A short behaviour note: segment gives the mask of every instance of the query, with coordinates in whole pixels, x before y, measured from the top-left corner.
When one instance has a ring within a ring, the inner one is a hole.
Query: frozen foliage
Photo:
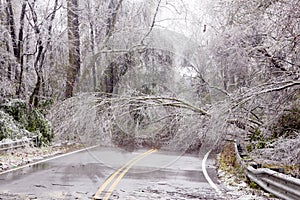
[[[14,99],[14,100],[2,102],[0,106],[0,118],[1,128],[0,132],[1,132],[0,140],[7,138],[15,139],[16,138],[21,138],[25,136],[30,136],[29,131],[25,130],[24,127],[25,121],[26,121],[25,117],[26,103],[23,101],[18,100]]]
[[[10,100],[6,99],[0,104],[0,109],[7,113],[14,118],[14,120],[18,121],[20,123],[25,125],[26,123],[26,119],[27,105],[25,101],[23,100],[18,99],[14,99]]]
[[[12,86],[13,86],[12,82],[6,79],[2,80],[4,79],[0,79],[0,86],[1,84],[0,92],[0,96],[5,97],[9,97],[13,96],[14,92],[14,90]]]
[[[1,127],[0,131],[1,139],[5,138],[9,138],[13,139],[17,138],[28,137],[34,135],[38,135],[40,141],[40,145],[44,144],[48,144],[53,138],[53,134],[51,126],[48,121],[40,111],[36,109],[31,109],[31,110],[27,108],[27,104],[25,101],[18,99],[14,99],[10,100],[4,100],[0,105],[0,115]]]
[[[171,150],[192,151],[198,151],[201,146],[202,139],[206,130],[205,124],[208,114],[204,111],[185,102],[175,98],[151,96],[122,96],[116,95],[108,98],[103,94],[83,94],[69,99],[54,106],[48,117],[53,124],[57,139],[77,140],[86,144],[115,145],[130,150],[141,147],[153,147]]]
[[[111,114],[96,108],[97,97],[92,94],[82,94],[75,97],[66,100],[62,102],[57,102],[49,113],[47,117],[51,122],[55,133],[55,141],[61,141],[68,140],[81,142],[88,145],[93,144],[100,144],[104,146],[111,146],[111,128],[112,124],[110,123],[111,119]]]
[[[244,88],[248,89],[268,83],[271,84],[275,82],[294,81],[299,80],[299,47],[299,26],[297,25],[299,21],[299,8],[299,1],[248,1],[240,0],[232,2],[227,1],[223,2],[220,1],[220,6],[219,14],[222,16],[224,29],[216,37],[210,46],[215,61],[220,68],[223,79],[223,86],[225,90],[233,92],[237,89]]]
[[[209,50],[212,54],[212,58],[221,82],[218,86],[229,99],[227,125],[227,131],[233,134],[231,138],[248,141],[247,147],[249,151],[255,149],[251,156],[262,158],[266,162],[286,165],[298,165],[299,161],[298,151],[291,147],[299,147],[299,126],[298,117],[300,76],[299,59],[299,1],[282,0],[278,1],[261,0],[253,1],[239,0],[237,1],[219,1],[216,5],[216,13],[219,17],[221,25],[215,24],[221,30],[210,43]]]
[[[0,111],[0,141],[4,139],[5,138],[9,138],[13,139],[17,138],[21,138],[25,136],[29,136],[30,134],[27,130],[23,129],[21,125],[16,121],[15,121],[13,117],[1,110]]]
[[[292,165],[299,166],[300,164],[300,136],[298,133],[298,136],[290,138],[281,137],[276,141],[272,143],[268,143],[264,149],[256,149],[251,152],[251,156],[255,158],[259,163],[263,164],[276,165],[278,166],[283,165],[287,166]],[[295,173],[299,173],[299,169],[298,167],[298,172],[295,171]]]

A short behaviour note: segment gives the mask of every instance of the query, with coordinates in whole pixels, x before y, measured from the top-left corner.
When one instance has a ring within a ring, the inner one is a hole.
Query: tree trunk
[[[110,33],[114,25],[113,22],[114,15],[118,14],[115,11],[116,0],[110,0],[108,7],[109,12],[109,16],[108,17],[106,20],[107,27],[106,28],[106,34],[104,35],[108,36]]]
[[[20,54],[18,49],[16,33],[15,25],[14,16],[12,5],[12,4],[11,0],[6,0],[7,5],[6,8],[7,26],[8,24],[9,33],[11,38],[12,46],[13,53],[14,55],[17,59],[18,61],[18,55]],[[15,71],[15,80],[19,80],[18,64],[17,66],[16,64],[14,69]],[[10,65],[9,66],[9,78],[11,77],[11,73],[13,69],[12,69]]]
[[[6,14],[5,10],[6,10],[5,6],[2,1],[3,0],[0,0],[0,25],[4,27],[5,26],[9,27],[9,24],[7,19],[5,18],[7,17]],[[5,46],[7,52],[10,52],[10,48],[8,39],[8,35],[7,33],[3,33],[3,43]],[[7,76],[8,80],[11,80],[12,78],[12,67],[10,62],[7,62]]]
[[[39,103],[39,101],[38,97],[41,85],[41,78],[39,74],[38,73],[37,81],[35,85],[34,91],[33,92],[30,97],[29,101],[29,105],[34,106],[32,107],[37,107]]]
[[[105,70],[103,75],[102,80],[101,88],[102,92],[109,94],[113,93],[115,87],[119,80],[120,76],[124,75],[118,74],[119,73],[119,69],[118,68],[120,64],[117,60],[116,62],[112,62]],[[106,32],[103,46],[106,47],[106,44],[112,35],[115,28],[117,17],[118,12],[122,4],[123,0],[119,0],[118,2],[115,0],[110,0],[108,7],[109,12],[110,12],[108,17],[106,20]],[[124,65],[126,69],[125,71],[127,71],[127,67],[128,67],[126,62],[124,62],[125,64]],[[125,56],[127,59],[127,54]]]
[[[32,107],[37,107],[39,103],[39,99],[38,98],[40,90],[41,83],[42,77],[42,68],[44,60],[44,56],[45,54],[43,52],[44,47],[42,46],[42,42],[39,38],[38,45],[38,53],[36,59],[34,63],[34,68],[36,72],[37,78],[37,79],[34,90],[31,95],[29,101],[29,105],[34,106]]]
[[[68,29],[69,51],[69,65],[67,68],[67,77],[66,84],[65,97],[68,98],[73,96],[75,84],[78,78],[80,71],[80,40],[79,29],[78,8],[78,0],[67,0],[67,5],[68,9],[67,13],[68,23]]]
[[[130,67],[133,63],[130,53],[127,53],[123,55],[118,57],[115,61],[111,62],[107,68],[105,69],[102,77],[101,90],[103,92],[108,94],[108,95],[113,93],[115,89],[115,88],[122,76],[124,76],[127,72]]]
[[[90,22],[90,32],[91,36],[90,34],[91,38],[91,48],[93,56],[95,55],[95,47],[94,32],[94,27],[92,22]],[[93,64],[92,69],[93,86],[93,91],[96,92],[97,82],[96,66],[94,62]]]
[[[14,15],[13,11],[12,4],[11,0],[6,0],[7,4],[6,10],[8,26],[9,26],[9,30],[12,42],[13,48],[13,52],[15,57],[18,58],[19,53],[17,43],[16,32],[15,28]]]
[[[18,55],[17,59],[20,65],[20,72],[18,82],[18,87],[16,93],[17,96],[20,97],[22,93],[23,74],[24,70],[24,62],[23,47],[23,43],[24,37],[23,39],[24,26],[24,22],[26,10],[27,2],[25,1],[23,1],[21,13],[20,18],[20,26],[18,40]]]

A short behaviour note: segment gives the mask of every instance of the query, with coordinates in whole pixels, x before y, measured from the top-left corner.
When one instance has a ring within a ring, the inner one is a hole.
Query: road
[[[97,147],[93,149],[83,151],[54,159],[0,175],[0,193],[7,193],[6,199],[90,199],[136,199],[140,200],[147,199],[168,199],[172,200],[185,199],[219,199],[221,198],[215,190],[210,185],[205,178],[202,171],[202,161],[197,155],[183,154],[146,149],[133,152],[129,152],[119,149]],[[215,168],[213,165],[213,159],[208,159],[206,167],[208,173],[214,183],[217,183]]]

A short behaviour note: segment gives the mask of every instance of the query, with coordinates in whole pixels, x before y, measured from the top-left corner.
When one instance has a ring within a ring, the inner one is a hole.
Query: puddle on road
[[[23,168],[19,170],[13,171],[10,173],[5,174],[1,176],[1,179],[3,179],[7,181],[11,181],[19,179],[24,176],[27,176],[33,173],[40,171],[45,170],[50,168],[50,165],[47,163],[38,163],[40,164],[35,164],[31,165],[28,167]]]
[[[49,168],[51,166],[49,164],[44,162],[44,163],[35,164],[31,166],[32,172],[34,172],[44,170]]]

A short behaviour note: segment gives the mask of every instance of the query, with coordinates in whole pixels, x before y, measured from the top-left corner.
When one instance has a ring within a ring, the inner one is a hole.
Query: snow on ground
[[[59,154],[65,153],[73,150],[82,147],[82,146],[78,144],[74,144],[68,143],[70,144],[58,144],[51,146],[44,147],[38,148],[29,146],[29,145],[23,148],[14,149],[12,150],[8,150],[4,152],[0,152],[0,172],[3,171],[10,169],[15,168],[19,166],[34,162],[49,157]]]
[[[252,189],[244,180],[240,179],[233,175],[220,169],[218,169],[218,173],[220,181],[221,181],[224,188],[223,189],[225,198],[227,199],[248,200],[278,200],[278,198],[272,197],[272,195],[261,190],[257,189]]]

